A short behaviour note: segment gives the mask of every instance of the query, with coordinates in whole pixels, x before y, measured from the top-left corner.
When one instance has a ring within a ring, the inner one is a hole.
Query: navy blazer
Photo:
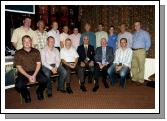
[[[86,58],[86,55],[84,45],[83,44],[81,45],[77,48],[77,51],[79,55],[78,63],[80,64],[81,60],[83,63]],[[90,60],[90,61],[94,61],[95,51],[94,52],[94,47],[92,45],[88,45],[87,56]]]
[[[114,59],[114,55],[112,47],[106,46],[106,60],[109,64],[113,64],[112,63]],[[98,47],[96,48],[95,57],[95,61],[97,62],[101,62],[102,64],[102,47]]]

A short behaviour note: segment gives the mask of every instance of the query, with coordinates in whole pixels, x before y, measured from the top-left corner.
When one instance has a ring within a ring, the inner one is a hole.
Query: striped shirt
[[[42,32],[41,32],[38,30],[36,30],[37,36],[37,43],[38,41],[37,45],[37,49],[40,50],[44,48],[46,46],[48,34],[46,31]]]
[[[122,63],[124,65],[129,67],[130,68],[131,67],[132,55],[132,49],[128,48],[127,47],[124,51],[122,48],[118,48],[115,53],[115,58],[113,63],[117,63],[116,64]]]

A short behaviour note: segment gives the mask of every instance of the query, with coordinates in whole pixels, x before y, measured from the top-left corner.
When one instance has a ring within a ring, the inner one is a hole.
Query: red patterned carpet
[[[100,87],[98,91],[96,92],[92,92],[93,84],[88,84],[87,81],[85,85],[87,89],[87,92],[81,92],[79,89],[79,85],[76,77],[73,74],[73,79],[71,85],[72,88],[74,93],[72,94],[62,93],[57,91],[57,82],[53,82],[53,96],[49,98],[45,96],[45,99],[41,101],[37,100],[36,94],[35,91],[35,86],[31,87],[30,90],[32,100],[31,103],[27,104],[24,101],[21,105],[20,95],[16,92],[14,88],[6,90],[5,91],[6,95],[5,96],[5,105],[6,109],[29,109],[27,108],[34,109],[85,109],[154,109],[155,107],[155,89],[150,87],[144,86],[137,86],[134,84],[129,83],[129,81],[127,81],[126,86],[127,87],[123,89],[119,87],[119,83],[117,81],[117,83],[113,88],[110,84],[110,87],[106,89],[103,85],[101,81],[100,82]]]

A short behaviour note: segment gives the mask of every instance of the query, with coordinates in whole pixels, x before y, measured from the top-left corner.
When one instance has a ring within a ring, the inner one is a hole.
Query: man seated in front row
[[[125,82],[125,80],[128,73],[129,75],[131,65],[132,55],[132,51],[131,49],[127,47],[128,42],[126,38],[122,38],[120,41],[120,48],[116,50],[115,54],[115,58],[113,63],[108,70],[108,73],[112,81],[112,85],[114,86],[115,82],[115,74],[118,73],[119,73],[120,77],[120,85],[123,89],[124,88]]]
[[[22,42],[23,48],[19,50],[17,50],[14,59],[14,64],[16,67],[18,71],[18,77],[16,78],[15,87],[18,92],[21,93],[22,97],[24,98],[26,103],[30,103],[31,101],[30,93],[27,88],[26,84],[29,82],[30,83],[35,83],[37,80],[39,83],[39,85],[36,91],[38,100],[40,100],[44,99],[43,93],[46,86],[47,80],[47,79],[42,72],[43,71],[40,71],[41,66],[41,62],[40,53],[37,49],[33,48],[32,47],[32,40],[30,36],[26,35],[22,37]]]
[[[107,77],[107,71],[110,66],[112,63],[114,59],[113,49],[111,47],[107,46],[107,43],[106,38],[102,38],[101,41],[101,46],[96,49],[95,56],[95,62],[96,62],[95,66],[95,70],[94,74],[95,84],[93,90],[93,92],[96,92],[98,90],[99,86],[99,77],[102,72],[102,80],[105,87],[105,88],[109,88],[109,87],[106,81]]]
[[[51,97],[52,95],[52,88],[51,77],[50,79],[51,74],[54,74],[59,73],[60,78],[59,78],[58,82],[58,86],[57,90],[63,92],[65,92],[64,85],[65,81],[64,81],[67,74],[67,73],[63,66],[61,66],[60,61],[61,61],[60,58],[59,50],[58,49],[54,47],[55,41],[55,39],[51,36],[50,35],[47,39],[47,46],[43,49],[42,49],[41,53],[42,65],[43,65],[42,69],[44,73],[48,79],[49,81],[47,83],[47,91],[48,97]]]
[[[82,91],[86,91],[86,89],[84,85],[85,79],[85,69],[89,69],[90,71],[89,75],[88,76],[88,83],[91,83],[92,81],[94,69],[94,54],[95,56],[94,48],[93,46],[89,44],[89,40],[88,36],[84,35],[86,36],[83,36],[83,44],[78,47],[77,51],[79,55],[78,64],[78,69],[79,67],[78,73],[81,73],[79,74],[78,74],[80,78],[80,84],[81,84],[80,88]]]
[[[70,86],[71,78],[71,70],[75,70],[77,65],[79,55],[78,54],[76,50],[72,47],[72,43],[70,39],[68,37],[65,41],[65,47],[61,49],[60,53],[60,57],[62,61],[63,66],[66,70],[67,71],[67,75],[65,79],[66,83],[66,89],[67,93],[72,94],[70,93],[74,93],[73,92]]]

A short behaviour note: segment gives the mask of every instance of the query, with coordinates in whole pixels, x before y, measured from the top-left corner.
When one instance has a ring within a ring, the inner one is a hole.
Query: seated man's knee
[[[122,71],[121,73],[120,71],[120,77],[125,77],[126,75],[126,73]]]

